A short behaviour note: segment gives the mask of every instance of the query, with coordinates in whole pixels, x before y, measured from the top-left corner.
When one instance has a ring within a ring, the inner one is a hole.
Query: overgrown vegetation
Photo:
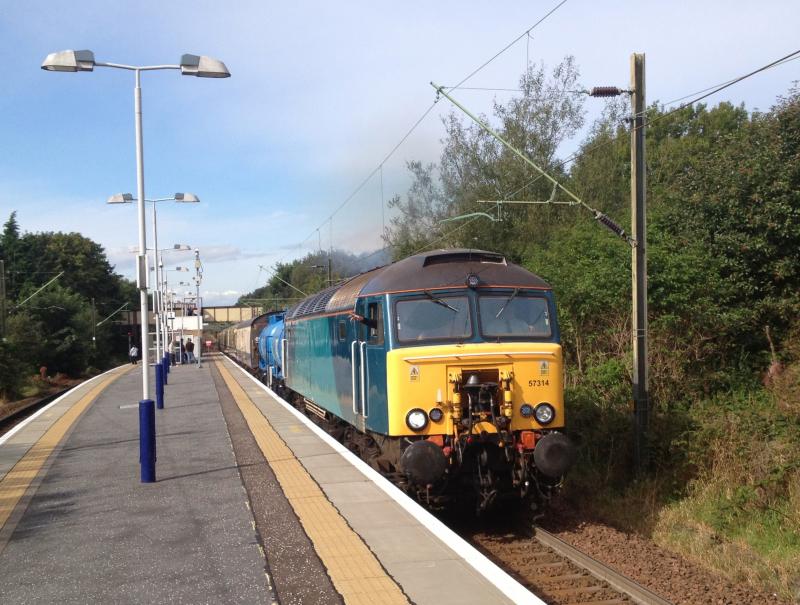
[[[125,302],[136,301],[135,286],[114,273],[101,246],[77,233],[21,233],[15,213],[11,213],[0,237],[0,257],[5,263],[6,309],[5,333],[0,341],[0,399],[13,399],[22,395],[29,395],[48,386],[38,377],[43,366],[47,375],[63,374],[75,376],[108,367],[126,355],[127,339],[115,331],[113,322],[101,321]],[[45,288],[40,289],[62,272],[61,276]]]

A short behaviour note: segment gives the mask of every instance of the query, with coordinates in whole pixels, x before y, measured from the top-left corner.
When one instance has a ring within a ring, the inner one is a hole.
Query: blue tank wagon
[[[281,349],[284,336],[284,323],[285,313],[281,312],[268,314],[267,324],[262,330],[258,337],[258,347],[259,357],[258,366],[262,380],[272,388],[282,384],[283,376],[281,354]]]

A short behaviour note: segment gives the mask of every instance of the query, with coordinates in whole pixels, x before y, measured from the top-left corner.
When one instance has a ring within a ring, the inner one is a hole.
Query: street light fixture
[[[95,64],[95,60],[93,52],[88,50],[74,51],[68,50],[49,54],[46,58],[41,67],[46,70],[51,71],[64,72],[93,71]]]
[[[174,69],[180,69],[182,75],[211,78],[226,78],[231,76],[224,63],[211,57],[186,54],[182,55],[180,65],[137,67],[96,61],[93,52],[89,50],[72,51],[74,50],[66,50],[48,54],[41,66],[42,70],[61,72],[93,71],[95,66],[119,68],[133,70]]]
[[[137,284],[140,294],[142,367],[142,399],[140,403],[140,440],[141,482],[155,482],[155,427],[153,401],[149,396],[149,365],[147,305],[148,288],[147,281],[145,218],[145,199],[143,153],[141,84],[141,71],[180,70],[182,74],[201,77],[225,78],[231,76],[224,63],[204,56],[183,55],[179,65],[134,66],[96,61],[94,53],[88,50],[67,50],[49,54],[40,67],[47,71],[64,72],[93,71],[95,67],[106,67],[133,71],[135,75],[134,104],[136,154],[137,175],[139,251],[137,262]]]

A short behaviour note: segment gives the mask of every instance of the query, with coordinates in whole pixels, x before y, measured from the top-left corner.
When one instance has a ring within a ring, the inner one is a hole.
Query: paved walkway
[[[110,376],[117,379],[100,393],[75,425],[44,476],[20,519],[10,518],[0,539],[0,603],[269,603],[271,598],[265,567],[219,405],[208,368],[180,367],[169,373],[168,407],[157,414],[158,451],[157,484],[139,483],[138,444],[138,404],[142,379],[136,366],[132,372],[125,367]],[[58,415],[74,410],[94,385],[87,385],[64,399],[0,447],[0,471],[4,476],[0,489],[0,503],[6,505],[25,478],[25,470],[7,470],[16,457],[27,451],[40,460],[45,453],[33,451],[44,427]]]

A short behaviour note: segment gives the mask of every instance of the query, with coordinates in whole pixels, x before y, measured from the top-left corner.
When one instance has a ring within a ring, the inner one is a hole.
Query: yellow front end
[[[561,345],[554,343],[472,343],[457,345],[442,345],[394,349],[387,354],[389,434],[393,436],[412,435],[455,435],[462,432],[465,413],[463,385],[469,375],[478,375],[484,381],[498,383],[497,413],[505,417],[506,430],[519,431],[561,428],[565,423],[563,396],[563,371]],[[417,407],[430,415],[431,409],[438,408],[444,412],[440,421],[431,420],[421,431],[412,431],[406,424],[407,414]],[[533,416],[523,417],[521,409],[524,403],[533,407],[545,402],[551,404],[555,411],[554,419],[546,425],[539,424]],[[497,432],[485,414],[481,421],[473,424],[473,432]]]

